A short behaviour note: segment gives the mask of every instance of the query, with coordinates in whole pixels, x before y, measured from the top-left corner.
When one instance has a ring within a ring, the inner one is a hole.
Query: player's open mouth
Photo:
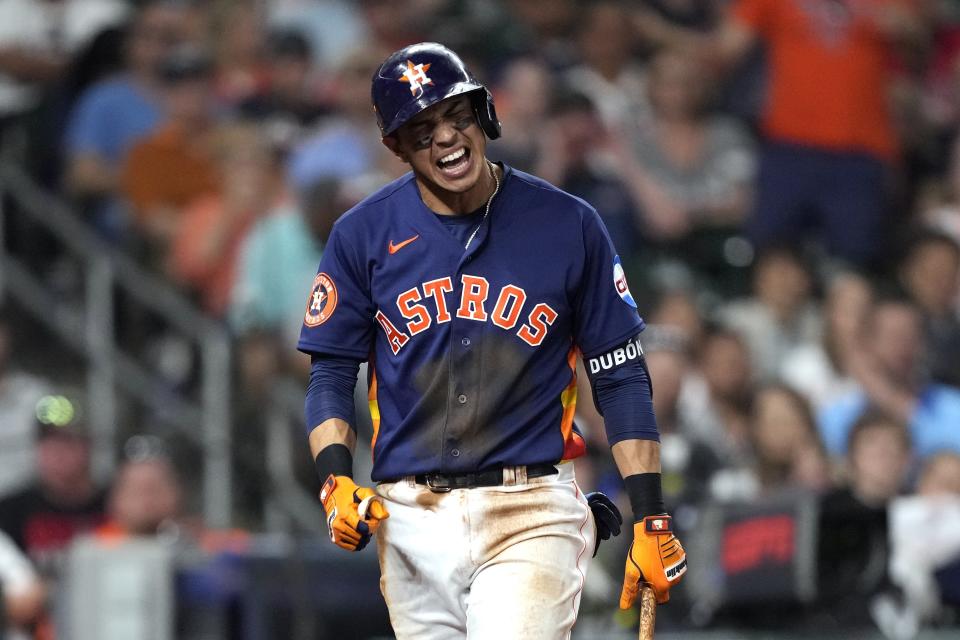
[[[444,176],[449,179],[454,179],[459,178],[466,174],[470,166],[470,160],[471,154],[469,149],[465,147],[461,148],[440,158],[436,163],[436,165]]]

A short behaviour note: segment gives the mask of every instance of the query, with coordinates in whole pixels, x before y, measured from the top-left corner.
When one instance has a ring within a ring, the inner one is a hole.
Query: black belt
[[[495,486],[503,485],[503,468],[496,468],[484,471],[465,473],[435,473],[416,475],[414,478],[416,483],[425,485],[435,492],[446,492],[456,489]],[[526,478],[532,478],[541,477],[558,473],[556,466],[551,464],[526,465]]]

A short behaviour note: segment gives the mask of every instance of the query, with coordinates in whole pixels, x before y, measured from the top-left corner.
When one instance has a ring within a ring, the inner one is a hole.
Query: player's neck
[[[496,183],[490,171],[500,171],[499,167],[484,159],[490,169],[482,172],[480,177],[470,189],[462,192],[450,192],[416,174],[416,182],[422,198],[427,207],[437,214],[444,215],[463,215],[476,211],[485,205],[493,193]]]

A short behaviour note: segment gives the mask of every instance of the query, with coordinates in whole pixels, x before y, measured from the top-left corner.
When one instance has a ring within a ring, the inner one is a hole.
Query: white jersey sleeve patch
[[[630,292],[627,282],[626,276],[619,256],[615,256],[613,267],[613,278],[615,288],[618,294],[627,304],[636,309],[637,305]]]

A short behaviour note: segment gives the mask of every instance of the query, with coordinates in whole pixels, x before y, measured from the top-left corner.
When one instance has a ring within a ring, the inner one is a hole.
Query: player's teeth
[[[449,163],[462,157],[465,153],[465,149],[461,149],[458,151],[441,158],[440,163]]]

